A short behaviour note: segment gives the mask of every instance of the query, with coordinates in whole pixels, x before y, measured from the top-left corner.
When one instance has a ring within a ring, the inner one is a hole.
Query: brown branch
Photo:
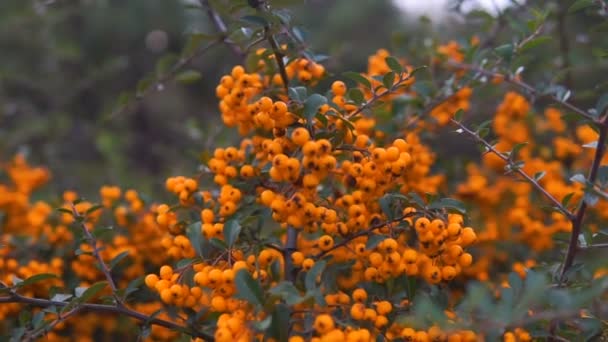
[[[583,198],[575,217],[572,221],[573,224],[567,251],[560,274],[559,281],[559,285],[565,281],[565,275],[574,262],[574,258],[578,249],[578,238],[581,231],[584,218],[588,206]],[[597,142],[597,146],[591,167],[587,179],[590,184],[594,184],[596,182],[600,165],[606,150],[606,142],[608,135],[608,112],[605,113],[600,121],[599,132],[599,137]]]
[[[313,257],[314,259],[318,259],[337,249],[345,246],[353,240],[359,237],[365,236],[370,234],[379,229],[385,227],[389,224],[402,221],[407,218],[418,213],[412,212],[395,218],[391,220],[389,220],[373,225],[367,229],[356,233],[347,237],[339,243],[336,244],[331,248],[318,254]]]
[[[532,86],[520,80],[515,79],[509,75],[484,69],[484,68],[474,65],[449,61],[448,64],[454,67],[476,72],[484,76],[493,78],[496,77],[502,78],[506,82],[516,86],[524,90],[533,96],[541,96],[538,91]],[[554,95],[547,95],[554,102],[576,113],[593,122],[598,122],[597,118],[588,113],[584,110],[566,101],[561,99]]]
[[[84,222],[86,216],[81,215],[76,209],[75,205],[71,203],[72,214],[75,220],[78,221],[81,228],[88,242],[92,248],[92,253],[95,258],[99,263],[99,267],[111,288],[113,297],[114,297],[118,306],[123,306],[122,300],[118,297],[117,293],[118,289],[114,280],[111,274],[111,271],[108,266],[104,261],[100,253],[100,249],[97,245],[97,240],[92,234],[86,226]]]
[[[567,217],[571,220],[574,218],[573,214],[558,200],[539,184],[534,178],[530,176],[518,167],[514,167],[512,160],[499,151],[492,145],[476,133],[472,131],[455,119],[450,119],[452,123],[456,124],[462,131],[472,137],[477,142],[482,144],[486,149],[494,154],[509,165],[512,166],[512,170],[520,175],[530,183],[557,208]]]
[[[102,312],[118,314],[133,318],[145,324],[157,325],[187,334],[193,337],[199,337],[209,341],[214,341],[214,336],[189,327],[185,327],[169,321],[149,316],[124,306],[119,307],[111,305],[84,303],[79,305],[81,311]],[[0,296],[0,303],[18,303],[30,305],[38,307],[51,307],[49,306],[64,307],[70,305],[70,303],[22,296],[12,291],[10,296]]]

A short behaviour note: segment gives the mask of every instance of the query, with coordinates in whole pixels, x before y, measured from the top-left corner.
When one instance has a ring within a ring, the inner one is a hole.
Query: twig
[[[539,184],[534,178],[530,176],[518,167],[513,167],[512,170],[516,172],[524,178],[536,188],[540,192],[557,208],[567,217],[572,220],[574,217],[572,213],[558,200]],[[475,141],[484,145],[487,149],[509,165],[513,166],[511,159],[500,152],[493,146],[475,132],[472,131],[458,121],[452,118],[451,122],[455,124],[465,133],[472,137]]]
[[[586,202],[582,200],[575,217],[572,221],[572,228],[568,248],[559,277],[559,284],[563,283],[567,272],[574,262],[574,258],[578,249],[578,238],[581,231],[584,218],[588,206]],[[597,142],[597,146],[592,164],[588,174],[587,181],[592,184],[596,182],[600,165],[606,150],[606,140],[608,136],[608,113],[607,111],[600,120],[599,133],[599,137]]]
[[[83,220],[87,217],[81,215],[76,209],[75,205],[71,203],[72,212],[74,219],[78,221],[80,225],[85,236],[92,248],[92,253],[95,258],[99,263],[99,267],[107,281],[112,291],[112,294],[116,301],[117,306],[123,306],[122,301],[117,294],[118,289],[114,280],[111,274],[111,271],[101,256],[99,247],[97,245],[97,240],[92,234],[86,226]]]
[[[581,250],[590,250],[595,249],[608,248],[608,243],[597,243],[599,244],[595,244],[584,246],[579,246],[578,249]]]
[[[501,78],[508,83],[523,89],[533,96],[540,96],[539,92],[532,86],[522,81],[515,79],[509,75],[484,69],[482,67],[474,65],[449,61],[448,64],[455,67],[476,72],[487,77],[497,77]],[[580,108],[566,101],[561,99],[554,95],[549,95],[549,98],[554,102],[580,115],[593,122],[597,123],[598,119]]]
[[[196,58],[205,53],[223,41],[222,39],[218,39],[199,49],[190,55],[180,58],[178,62],[168,71],[154,81],[150,86],[146,87],[143,91],[139,92],[135,95],[134,99],[121,106],[104,118],[103,121],[108,121],[130,110],[134,106],[142,101],[145,97],[149,95],[151,91],[159,89],[165,83],[172,79],[178,72]]]
[[[400,87],[405,82],[411,79],[412,75],[410,72],[407,77],[403,77],[403,73],[399,75],[399,79],[391,87],[380,93],[374,93],[371,99],[366,102],[362,105],[358,107],[355,111],[346,115],[345,119],[349,119],[362,112],[368,108],[377,101],[381,98],[392,93]]]
[[[48,324],[37,331],[33,331],[32,333],[28,334],[27,338],[23,339],[26,341],[34,341],[41,336],[50,332],[59,324],[65,321],[72,316],[76,314],[82,310],[81,305],[65,313],[59,313],[57,318]]]
[[[189,327],[185,327],[169,321],[149,316],[124,306],[119,306],[100,304],[84,303],[79,305],[82,311],[103,312],[124,315],[135,319],[145,324],[156,325],[177,331],[185,333],[193,337],[199,337],[209,341],[214,341],[214,336]],[[10,296],[4,296],[0,297],[0,303],[20,303],[40,307],[48,307],[53,306],[60,307],[64,307],[71,304],[68,302],[54,301],[45,299],[33,298],[20,295],[12,291]]]
[[[353,240],[359,237],[365,236],[370,234],[379,229],[393,223],[402,221],[408,217],[409,217],[414,215],[418,213],[412,212],[395,218],[391,220],[386,221],[373,225],[367,229],[356,233],[347,237],[341,242],[336,244],[331,248],[316,255],[312,258],[318,259],[337,249],[345,246]]]
[[[205,7],[207,15],[217,30],[221,35],[222,42],[226,44],[232,51],[236,56],[240,58],[244,58],[245,54],[241,48],[236,44],[228,39],[228,30],[226,25],[220,15],[215,11],[211,5],[208,0],[199,0],[201,6]]]

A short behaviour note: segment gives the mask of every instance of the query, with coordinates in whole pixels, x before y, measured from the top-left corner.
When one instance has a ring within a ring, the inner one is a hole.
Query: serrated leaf
[[[262,289],[260,285],[251,275],[248,271],[244,270],[240,270],[235,277],[235,284],[237,289],[237,293],[235,296],[238,298],[243,299],[256,306],[261,307],[264,303],[264,297]]]
[[[194,70],[186,70],[179,73],[175,76],[175,80],[180,83],[183,84],[192,84],[198,81],[202,78],[202,74],[198,71]]]
[[[109,285],[107,281],[101,281],[94,284],[87,288],[85,287],[77,287],[75,290],[75,294],[79,301],[82,302],[86,302],[93,297],[98,294],[105,288]]]
[[[348,78],[362,85],[368,89],[372,88],[371,82],[365,77],[359,73],[348,71],[350,72],[344,72],[343,75]]]
[[[385,58],[385,61],[391,70],[397,74],[401,74],[403,72],[403,68],[399,62],[395,57],[389,56]]]
[[[322,273],[327,263],[327,261],[325,260],[321,260],[316,262],[312,268],[306,273],[305,280],[305,286],[308,291],[314,291],[317,287],[316,280],[318,276]]]
[[[29,285],[45,280],[50,279],[54,279],[58,278],[58,276],[54,274],[48,273],[40,273],[42,274],[37,274],[26,279],[22,281],[17,284],[16,283],[17,287],[21,287]]]

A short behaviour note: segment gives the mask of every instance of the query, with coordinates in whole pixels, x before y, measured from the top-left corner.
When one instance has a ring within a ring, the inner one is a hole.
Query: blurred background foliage
[[[118,98],[124,90],[134,90],[139,80],[153,73],[159,60],[169,52],[180,53],[191,32],[215,33],[215,28],[204,11],[183,1],[151,0],[1,0],[0,5],[0,159],[6,160],[16,152],[26,152],[31,161],[49,166],[55,180],[47,190],[53,193],[73,188],[84,194],[93,194],[101,184],[118,184],[155,195],[163,192],[162,184],[169,175],[192,173],[202,152],[216,146],[228,144],[235,133],[220,126],[214,90],[219,78],[242,59],[226,45],[219,46],[191,62],[188,67],[201,73],[202,79],[185,85],[168,82],[141,101],[117,114],[113,112]],[[561,84],[570,89],[578,89],[573,95],[575,103],[591,108],[597,93],[608,88],[606,77],[608,42],[602,38],[608,28],[601,16],[589,16],[580,11],[568,14],[571,1],[529,1],[524,5],[513,2],[498,20],[494,11],[466,10],[476,6],[461,1],[452,3],[450,15],[425,17],[399,9],[391,0],[303,0],[299,1],[277,1],[277,6],[289,2],[293,21],[305,31],[306,40],[314,51],[332,57],[324,61],[331,76],[321,87],[346,70],[365,71],[368,56],[380,48],[387,48],[413,65],[429,64],[428,54],[439,44],[455,39],[467,45],[467,37],[477,33],[483,45],[494,46],[511,42],[520,31],[522,36],[527,29],[520,27],[522,14],[534,20],[532,7],[546,10],[549,16],[543,33],[551,38],[511,65],[526,64],[531,71],[525,75],[532,83]],[[452,136],[433,141],[440,156],[453,153],[455,149],[469,148],[469,159],[476,155],[471,145],[451,142]],[[474,112],[489,115],[494,111],[493,104],[485,102]],[[230,27],[231,19],[224,17]]]

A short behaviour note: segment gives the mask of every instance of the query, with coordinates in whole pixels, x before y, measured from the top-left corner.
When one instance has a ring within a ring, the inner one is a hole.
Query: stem
[[[209,2],[209,0],[199,0],[200,4],[207,9],[206,11],[207,15],[217,30],[221,35],[222,42],[229,46],[229,47],[236,56],[242,59],[245,54],[239,46],[233,42],[228,40],[228,30],[226,25],[220,15],[213,8]]]
[[[197,330],[182,326],[172,322],[157,318],[152,317],[124,306],[118,307],[118,306],[99,304],[84,303],[78,305],[81,311],[103,312],[119,314],[133,318],[145,324],[158,325],[166,328],[185,333],[193,337],[199,337],[209,341],[214,341],[214,336]],[[68,302],[64,302],[41,299],[22,296],[12,291],[10,296],[6,296],[0,297],[0,303],[20,303],[40,307],[48,307],[53,306],[60,307],[64,307],[71,304]]]
[[[573,214],[558,200],[545,189],[533,178],[523,171],[521,168],[513,167],[512,170],[516,172],[524,178],[530,183],[557,208],[567,217],[572,221],[574,218]],[[484,145],[488,150],[496,155],[510,166],[514,166],[512,160],[500,152],[492,145],[476,133],[472,131],[462,124],[454,119],[450,120],[455,124],[464,132],[471,136],[475,141]]]
[[[295,282],[295,276],[293,264],[291,258],[292,253],[297,250],[297,241],[298,231],[294,227],[290,225],[287,229],[287,239],[286,244],[284,250],[284,264],[285,269],[284,271],[286,280],[291,282]]]
[[[478,66],[450,61],[448,64],[455,67],[476,72],[487,77],[499,77],[508,83],[523,89],[531,95],[534,96],[542,96],[535,88],[524,82],[513,78],[509,75],[497,72],[490,71]],[[598,119],[580,108],[568,102],[561,99],[554,95],[547,95],[554,102],[576,113],[593,122],[598,123]]]
[[[349,119],[362,112],[373,104],[381,98],[385,96],[390,94],[396,90],[405,82],[411,79],[412,75],[410,73],[407,77],[403,77],[403,74],[400,74],[397,82],[389,88],[382,92],[378,94],[374,93],[371,99],[359,107],[353,112],[348,114],[345,119]]]
[[[559,279],[559,284],[564,283],[566,273],[572,265],[578,248],[578,236],[580,235],[585,214],[588,207],[587,203],[583,199],[576,214],[576,215],[572,221],[573,225],[567,252],[563,264]],[[599,137],[597,142],[597,146],[592,164],[587,179],[589,183],[594,184],[597,178],[600,165],[606,149],[606,140],[608,136],[608,113],[605,113],[603,117],[600,121],[599,132]]]

